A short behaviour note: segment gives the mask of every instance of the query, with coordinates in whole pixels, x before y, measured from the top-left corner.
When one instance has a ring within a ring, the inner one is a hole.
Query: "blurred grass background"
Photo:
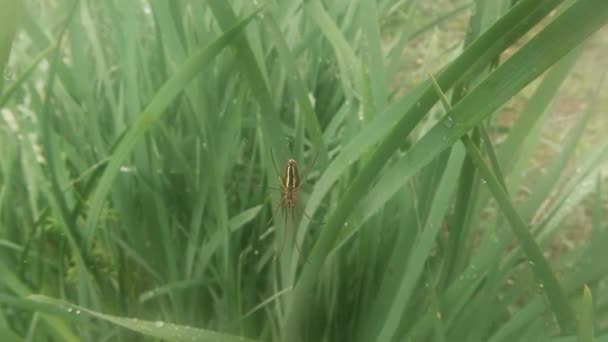
[[[608,4],[605,0],[435,1],[398,0],[276,1],[30,1],[0,0],[0,199],[0,338],[4,341],[260,340],[265,341],[608,341],[606,186],[607,167],[606,70]],[[292,157],[307,176],[297,195],[300,207],[294,218],[271,214],[282,199],[270,149],[281,168]],[[285,251],[276,256],[285,237]]]

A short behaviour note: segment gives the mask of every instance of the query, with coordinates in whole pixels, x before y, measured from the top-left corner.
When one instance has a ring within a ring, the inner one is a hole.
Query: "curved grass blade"
[[[56,42],[52,42],[46,49],[39,53],[21,75],[19,75],[15,81],[0,95],[0,107],[2,107],[9,99],[11,95],[12,95],[34,70],[38,64],[52,52],[57,45]]]
[[[171,341],[206,341],[233,342],[254,341],[241,337],[192,327],[173,324],[160,321],[155,322],[137,319],[114,316],[105,314],[79,306],[73,305],[63,301],[41,295],[31,295],[29,297],[32,301],[49,305],[67,312],[80,319],[79,315],[85,314],[111,323],[118,326],[152,337],[164,339]]]
[[[0,274],[4,275],[1,281],[3,288],[7,290],[0,293],[0,303],[9,306],[34,311],[52,312],[60,316],[67,313],[59,309],[48,307],[41,309],[39,304],[23,298],[31,291],[21,280],[7,268],[1,260],[0,262]],[[42,315],[42,317],[48,324],[51,329],[52,334],[59,337],[64,341],[78,341],[78,339],[73,333],[69,326],[62,321],[56,316]],[[14,295],[7,295],[8,292],[16,294]],[[0,323],[0,331],[2,327]]]

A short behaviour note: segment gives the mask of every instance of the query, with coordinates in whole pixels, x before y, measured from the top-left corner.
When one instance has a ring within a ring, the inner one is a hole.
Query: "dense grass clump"
[[[47,2],[0,0],[0,108],[0,340],[5,341],[257,340],[266,341],[575,341],[608,340],[605,292],[608,264],[605,185],[608,139],[604,136],[584,144],[588,125],[603,109],[604,84],[594,80],[574,123],[563,128],[552,154],[547,151],[544,132],[570,74],[585,51],[584,41],[608,22],[607,0],[440,1],[432,5],[421,1],[225,1],[111,1],[61,0]],[[296,208],[284,210],[278,176],[290,158],[296,159],[302,181],[296,192]],[[504,120],[505,104],[512,104],[510,119]],[[572,233],[567,247],[555,241]]]

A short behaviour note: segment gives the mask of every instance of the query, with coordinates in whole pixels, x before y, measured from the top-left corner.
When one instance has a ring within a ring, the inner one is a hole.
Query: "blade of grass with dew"
[[[221,341],[254,341],[243,337],[230,335],[212,331],[206,330],[159,321],[149,321],[137,319],[113,316],[105,314],[49,297],[41,295],[30,295],[29,298],[34,305],[37,303],[52,307],[57,310],[62,310],[70,314],[66,315],[71,319],[75,317],[87,315],[142,334],[147,336],[175,341],[210,340]]]
[[[29,294],[32,291],[16,277],[4,263],[0,259],[0,272],[3,276],[2,282],[7,289],[13,292],[17,296],[13,296],[8,294],[0,293],[0,302],[11,307],[22,308],[22,309],[36,311],[36,305],[33,305],[28,301],[21,299]],[[78,341],[66,324],[62,322],[53,322],[52,317],[43,317],[49,324],[54,333],[62,337],[63,340],[70,341]]]

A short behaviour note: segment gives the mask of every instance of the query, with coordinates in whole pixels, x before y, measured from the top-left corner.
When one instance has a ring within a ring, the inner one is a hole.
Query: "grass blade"
[[[165,339],[171,341],[182,341],[186,342],[195,341],[218,341],[222,342],[239,341],[254,341],[246,338],[186,326],[182,326],[171,323],[159,321],[149,321],[137,319],[113,316],[101,313],[45,296],[41,295],[32,295],[28,297],[34,302],[40,303],[51,306],[71,314],[76,317],[82,314],[87,314],[91,316],[111,323],[114,325],[129,329],[150,337]]]

